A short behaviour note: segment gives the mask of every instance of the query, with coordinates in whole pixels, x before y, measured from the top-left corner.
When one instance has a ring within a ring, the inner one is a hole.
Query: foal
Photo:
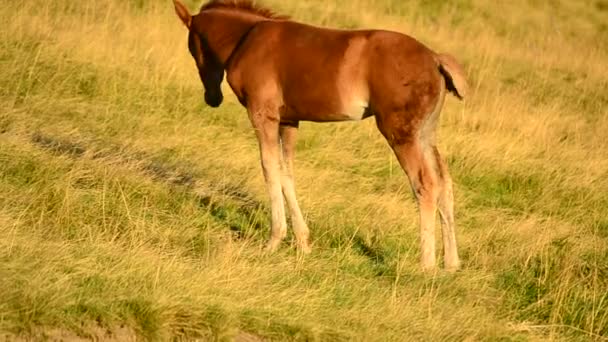
[[[196,63],[205,91],[205,103],[217,108],[224,100],[220,86],[226,72],[228,83],[248,113],[259,143],[263,171],[271,201],[271,236],[266,248],[271,251],[276,250],[286,234],[285,198],[290,212],[297,244],[305,253],[310,251],[309,232],[296,199],[293,176],[294,149],[299,121],[325,122],[363,119],[374,115],[378,128],[388,142],[409,179],[419,207],[421,238],[421,261],[423,269],[433,269],[436,263],[434,229],[437,208],[441,216],[445,267],[454,270],[459,266],[454,224],[452,182],[446,166],[436,147],[435,133],[446,90],[461,99],[466,95],[467,85],[462,68],[452,56],[435,53],[414,39],[401,33],[377,30],[363,30],[355,31],[320,28],[291,21],[255,5],[248,0],[213,0],[205,4],[197,15],[192,16],[180,0],[173,0],[176,12],[189,31],[188,42],[190,52]]]

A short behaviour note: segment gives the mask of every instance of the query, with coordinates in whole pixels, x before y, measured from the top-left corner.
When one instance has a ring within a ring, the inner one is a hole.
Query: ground
[[[254,135],[244,111],[227,87],[225,103],[218,110],[204,106],[200,81],[187,50],[186,34],[169,0],[131,1],[105,0],[74,2],[33,0],[26,2],[2,1],[0,12],[5,19],[0,37],[0,339],[16,340],[39,339],[253,340],[603,340],[608,334],[608,70],[608,2],[522,0],[496,3],[481,0],[435,1],[351,0],[263,1],[266,5],[306,23],[345,28],[384,28],[409,33],[436,51],[454,54],[464,66],[473,92],[463,103],[449,96],[442,114],[438,141],[455,180],[457,230],[463,264],[461,272],[427,274],[418,270],[418,218],[407,180],[371,118],[363,122],[328,124],[302,123],[296,158],[296,183],[301,205],[312,232],[313,254],[299,255],[290,236],[277,254],[265,255],[262,248],[268,235],[269,209]],[[201,4],[187,2],[192,11]]]

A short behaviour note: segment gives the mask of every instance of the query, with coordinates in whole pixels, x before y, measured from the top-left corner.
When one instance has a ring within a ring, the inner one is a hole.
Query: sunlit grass
[[[265,1],[270,6],[303,21],[327,26],[389,28],[412,34],[433,49],[456,55],[465,65],[474,92],[464,105],[450,97],[444,108],[439,135],[440,149],[448,161],[455,181],[458,234],[464,266],[460,273],[425,275],[418,270],[417,214],[406,179],[371,119],[360,123],[302,124],[296,160],[296,180],[301,204],[312,230],[314,253],[305,257],[298,254],[289,238],[277,255],[263,255],[261,248],[268,234],[269,213],[255,138],[245,113],[226,87],[226,101],[218,111],[204,106],[200,84],[186,47],[186,35],[169,1],[101,2],[32,1],[4,3],[0,11],[7,20],[0,32],[0,234],[0,332],[6,336],[167,339],[175,337],[226,340],[237,338],[316,340],[495,340],[598,339],[608,333],[608,144],[604,136],[608,128],[606,5],[600,0],[587,7],[576,1],[551,2],[409,1]]]

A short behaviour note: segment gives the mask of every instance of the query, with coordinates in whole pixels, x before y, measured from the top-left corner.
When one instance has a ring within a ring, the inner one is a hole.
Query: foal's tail
[[[446,54],[437,54],[436,59],[439,65],[439,70],[445,79],[447,90],[460,99],[463,100],[467,94],[468,90],[468,86],[463,68],[456,60],[453,56]]]

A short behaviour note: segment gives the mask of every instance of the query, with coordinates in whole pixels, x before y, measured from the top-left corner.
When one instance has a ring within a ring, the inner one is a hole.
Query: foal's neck
[[[268,19],[254,14],[236,11],[231,11],[223,9],[214,9],[201,13],[201,23],[202,21],[201,29],[202,33],[207,37],[207,41],[211,49],[216,55],[224,67],[228,60],[243,38],[255,24]]]

